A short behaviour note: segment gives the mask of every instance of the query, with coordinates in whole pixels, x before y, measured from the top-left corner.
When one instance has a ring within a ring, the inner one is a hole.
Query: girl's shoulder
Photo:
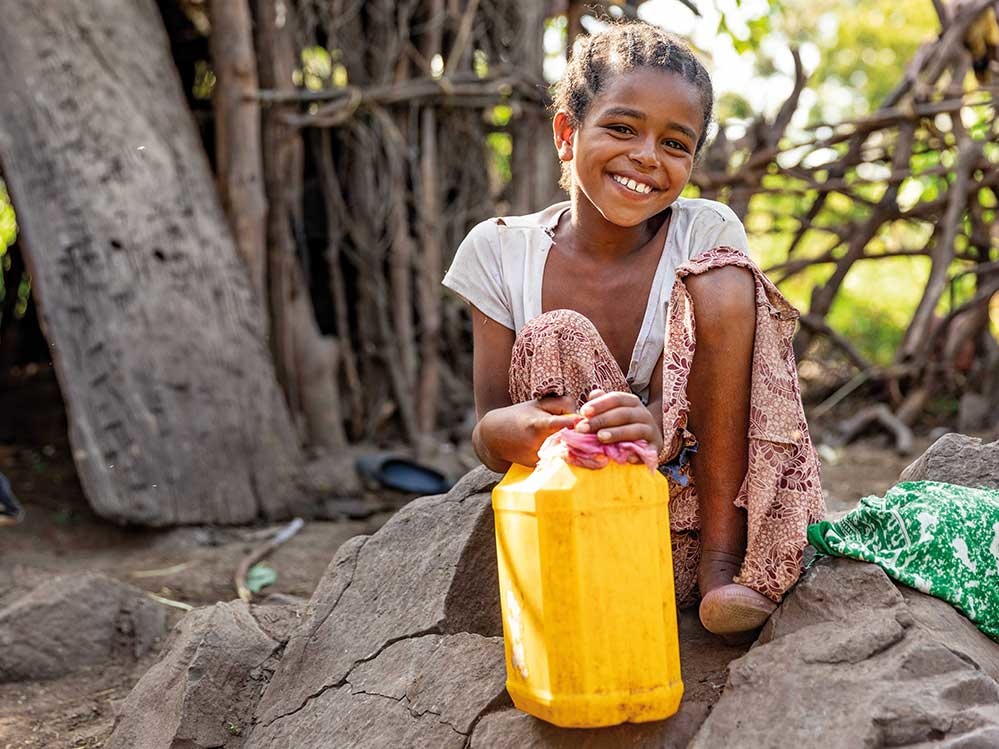
[[[678,198],[673,205],[675,210],[669,236],[675,253],[687,259],[691,259],[711,249],[722,246],[729,247],[748,253],[749,243],[743,224],[731,208],[717,201],[701,198]]]
[[[696,221],[716,224],[732,222],[741,226],[742,222],[730,207],[720,202],[704,198],[681,198],[676,199],[673,205],[679,215],[685,220],[691,222]]]
[[[499,216],[488,219],[479,223],[469,232],[469,236],[475,235],[484,239],[497,237],[501,229],[536,230],[543,234],[548,233],[556,226],[561,215],[570,205],[568,201],[563,201],[552,205],[542,210],[530,214],[511,216]]]
[[[442,283],[492,319],[514,330],[520,330],[536,305],[540,308],[540,287],[532,279],[540,279],[543,272],[545,252],[551,246],[553,230],[569,202],[556,204],[536,213],[518,216],[504,216],[487,219],[474,226],[459,246]]]

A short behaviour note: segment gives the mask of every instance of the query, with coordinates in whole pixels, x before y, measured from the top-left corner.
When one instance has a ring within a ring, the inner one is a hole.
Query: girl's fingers
[[[596,388],[591,390],[587,397],[588,402],[593,400],[604,395],[606,392],[604,389]]]
[[[605,443],[612,443],[626,441],[630,441],[645,440],[651,443],[653,442],[653,436],[649,425],[640,423],[632,423],[627,425],[610,428],[602,428],[597,432],[597,436],[600,442]]]
[[[629,406],[617,407],[590,417],[584,417],[576,426],[577,431],[588,433],[595,433],[601,429],[619,426],[634,423],[653,425],[651,414],[644,407],[640,406]]]
[[[595,390],[590,393],[590,398],[581,409],[583,416],[588,418],[604,412],[614,408],[627,407],[638,407],[645,408],[635,394],[615,391],[607,393],[601,390]]]
[[[563,428],[573,428],[581,418],[578,414],[569,414],[565,415],[553,415],[548,418],[545,430],[549,433],[553,433]]]

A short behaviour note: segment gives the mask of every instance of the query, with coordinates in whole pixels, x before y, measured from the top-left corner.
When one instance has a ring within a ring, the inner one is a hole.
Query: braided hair
[[[566,112],[573,126],[578,127],[583,121],[591,104],[610,79],[621,73],[644,67],[673,72],[695,87],[700,96],[703,110],[703,127],[695,149],[695,157],[699,154],[706,138],[713,111],[713,90],[710,78],[705,68],[682,40],[658,27],[641,21],[614,24],[594,35],[580,35],[574,43],[572,54],[562,77],[554,86],[552,110]],[[568,171],[563,163],[562,187],[568,188]]]

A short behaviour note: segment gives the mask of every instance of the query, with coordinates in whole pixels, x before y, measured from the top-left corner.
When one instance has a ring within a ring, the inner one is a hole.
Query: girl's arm
[[[580,418],[572,413],[575,403],[568,397],[550,397],[512,405],[509,395],[509,371],[515,335],[513,331],[493,320],[472,306],[473,336],[473,383],[477,422],[472,438],[476,454],[487,467],[498,472],[505,472],[513,462],[528,466],[536,465],[538,448],[548,436],[564,427],[572,427]]]

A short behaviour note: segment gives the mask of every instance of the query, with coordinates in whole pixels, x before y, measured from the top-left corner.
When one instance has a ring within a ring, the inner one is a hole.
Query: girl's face
[[[644,67],[614,76],[592,102],[582,124],[573,128],[566,113],[558,112],[553,122],[556,144],[561,160],[570,162],[573,184],[607,221],[620,226],[635,226],[655,216],[675,201],[690,178],[697,143],[703,128],[703,108],[698,89],[674,72]]]

